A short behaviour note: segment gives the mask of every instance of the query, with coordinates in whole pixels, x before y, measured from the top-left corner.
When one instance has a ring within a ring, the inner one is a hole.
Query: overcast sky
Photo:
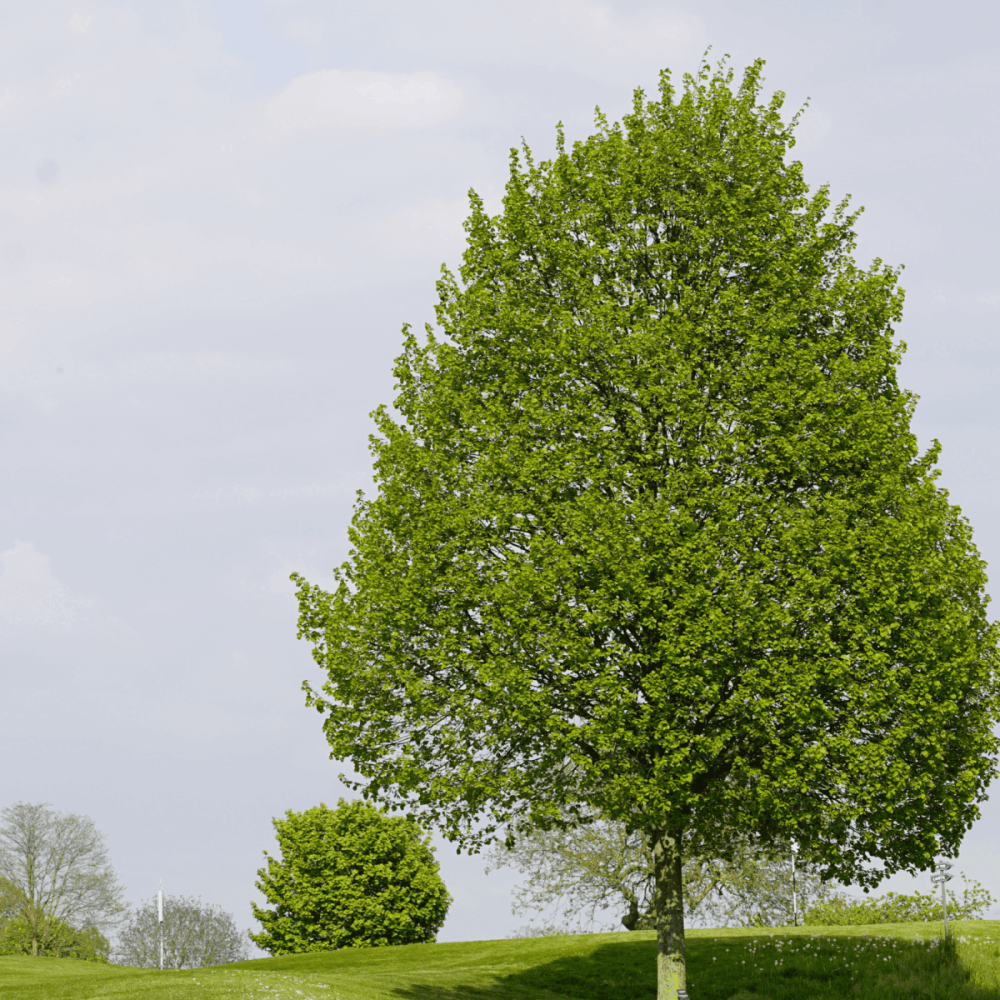
[[[810,99],[795,151],[809,180],[863,205],[858,258],[906,264],[903,384],[921,394],[915,425],[923,444],[942,440],[942,482],[973,523],[983,556],[1000,567],[997,491],[1000,432],[997,259],[1000,45],[995,3],[684,0],[677,4],[588,0],[371,0],[349,3],[327,0],[0,0],[0,558],[0,806],[21,799],[88,814],[108,836],[113,859],[134,902],[163,887],[223,905],[248,927],[255,872],[274,843],[270,817],[345,795],[299,684],[320,678],[296,632],[292,570],[321,583],[344,557],[353,493],[370,482],[368,412],[390,398],[401,324],[431,321],[439,266],[459,262],[469,187],[498,208],[510,148],[524,136],[539,156],[550,155],[558,120],[574,139],[588,134],[595,104],[618,117],[638,85],[653,90],[660,68],[691,72],[708,46],[740,69],[757,56],[767,59],[766,88],[786,91],[789,114]],[[526,920],[509,914],[509,878],[445,847],[438,854],[454,902],[441,940],[503,937]],[[995,802],[968,837],[958,866],[1000,895]]]

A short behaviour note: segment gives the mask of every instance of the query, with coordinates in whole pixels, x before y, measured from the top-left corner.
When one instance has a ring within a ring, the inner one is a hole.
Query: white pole
[[[941,888],[944,929],[944,937],[948,938],[947,907],[946,884],[953,877],[947,872],[953,865],[946,861],[939,861],[935,867],[934,873],[931,877],[933,883],[940,883]]]
[[[793,925],[797,926],[797,900],[796,877],[796,871],[795,864],[796,854],[799,848],[798,842],[794,840],[791,842],[792,876],[793,906]]]
[[[946,939],[948,935],[947,897],[946,899],[946,882],[942,879],[941,884],[942,905],[943,911],[944,933]]]
[[[161,971],[163,971],[164,961],[163,930],[163,901],[162,878],[160,881],[160,889],[158,895],[158,915],[160,935],[160,961],[159,966]]]

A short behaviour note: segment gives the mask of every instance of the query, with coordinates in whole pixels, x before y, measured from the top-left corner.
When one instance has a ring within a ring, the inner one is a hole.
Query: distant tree
[[[907,922],[941,921],[944,915],[939,892],[903,894],[891,892],[881,896],[861,899],[839,895],[809,907],[804,914],[804,923],[809,925],[836,926]],[[955,920],[981,919],[996,901],[990,892],[977,881],[970,883],[966,882],[960,897],[953,891],[948,891],[948,917]]]
[[[496,842],[487,853],[487,872],[503,866],[515,868],[528,879],[514,889],[512,912],[519,914],[556,909],[563,923],[546,925],[547,929],[568,931],[576,919],[578,927],[595,922],[599,911],[627,908],[619,923],[630,930],[654,928],[655,862],[648,843],[638,831],[629,832],[624,822],[596,819],[588,824],[566,829],[537,830],[512,838],[512,848]],[[743,843],[735,848],[731,859],[686,857],[683,869],[685,921],[711,921],[715,925],[775,925],[792,922],[793,900],[789,850],[753,849]],[[799,911],[831,897],[834,890],[820,878],[816,866],[800,860],[795,877]]]
[[[513,150],[502,209],[492,215],[473,193],[462,266],[439,279],[438,331],[404,334],[393,407],[378,408],[372,443],[376,495],[359,498],[349,533],[351,548],[329,591],[299,578],[300,628],[327,677],[307,701],[321,713],[332,758],[351,761],[350,786],[475,851],[505,828],[552,828],[597,812],[643,833],[654,856],[659,998],[673,1000],[686,984],[682,874],[686,857],[726,857],[740,840],[771,847],[796,839],[832,880],[871,888],[893,872],[926,870],[938,854],[955,854],[997,771],[1000,682],[996,625],[987,614],[986,573],[968,522],[936,482],[938,445],[922,453],[910,422],[917,399],[897,382],[902,346],[894,339],[903,301],[896,268],[854,262],[856,214],[808,184],[792,151],[796,119],[783,120],[781,92],[763,100],[761,61],[735,86],[731,70],[704,65],[678,89],[666,71],[653,98],[637,91],[630,112],[615,124],[599,113],[594,133],[570,145],[559,132],[552,160]]]
[[[0,924],[0,955],[34,955],[50,957],[68,958],[105,963],[109,961],[110,941],[97,927],[75,927],[57,918],[49,918],[45,923],[42,935],[38,935],[35,928],[23,917],[16,917]]]
[[[16,886],[4,877],[0,876],[0,924],[16,917],[20,908],[20,894]]]
[[[451,901],[427,838],[413,821],[391,816],[365,803],[340,800],[336,809],[320,806],[273,820],[280,851],[278,859],[265,853],[267,867],[259,870],[257,886],[274,909],[265,909],[252,904],[253,913],[264,929],[249,936],[261,948],[275,955],[346,948],[433,942],[444,921]]]
[[[8,898],[13,898],[13,911],[28,930],[31,955],[50,954],[64,935],[66,927],[99,929],[113,923],[124,911],[123,892],[108,855],[105,838],[88,816],[53,811],[48,805],[19,802],[0,811],[0,879],[4,880]]]
[[[178,895],[164,895],[162,927],[165,969],[197,968],[244,960],[249,957],[250,951],[245,931],[237,929],[233,916],[216,905],[202,903],[200,899]],[[154,897],[143,902],[127,916],[119,930],[115,958],[119,964],[148,968],[159,968],[161,927],[158,917],[158,900]]]
[[[840,890],[823,877],[819,866],[800,856],[796,860],[794,879],[794,897],[791,853],[788,843],[753,847],[743,843],[736,848],[730,860],[713,859],[706,865],[717,879],[717,890],[707,899],[700,915],[709,926],[785,926],[796,920],[801,923],[804,909],[836,898]],[[797,917],[793,906],[793,897],[797,905]]]

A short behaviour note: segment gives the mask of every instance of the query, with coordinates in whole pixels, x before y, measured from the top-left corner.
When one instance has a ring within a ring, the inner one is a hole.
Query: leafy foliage
[[[46,805],[19,802],[0,811],[0,881],[3,887],[4,905],[17,916],[16,926],[30,929],[31,954],[53,954],[65,939],[66,928],[99,928],[115,921],[124,909],[123,892],[108,855],[105,839],[89,817],[54,811]]]
[[[0,923],[0,955],[35,955],[60,958],[68,958],[105,963],[109,962],[110,942],[97,927],[89,926],[78,928],[51,916],[39,927],[23,917],[17,917]]]
[[[165,969],[187,969],[204,967],[248,959],[250,950],[246,935],[237,928],[233,916],[214,904],[203,904],[199,898],[168,894],[164,896],[162,931]],[[115,957],[116,963],[145,968],[159,968],[161,931],[157,896],[143,902],[126,917],[119,931]]]
[[[299,813],[288,810],[284,819],[273,820],[281,853],[280,860],[265,853],[267,867],[259,870],[257,886],[275,908],[269,910],[252,904],[253,913],[264,929],[249,936],[260,947],[274,955],[334,949],[431,942],[443,924],[451,901],[438,870],[429,841],[414,822],[400,817],[391,817],[365,803],[340,800],[335,810],[322,805]]]
[[[782,94],[762,104],[759,61],[734,89],[731,71],[703,66],[678,93],[665,72],[655,101],[640,92],[620,125],[598,115],[595,134],[569,147],[560,133],[552,162],[514,151],[502,212],[492,216],[474,193],[462,267],[439,280],[438,324],[422,341],[406,329],[394,410],[379,408],[372,445],[378,496],[358,499],[350,534],[352,549],[331,593],[298,578],[301,632],[327,677],[321,692],[306,688],[336,759],[351,759],[364,795],[440,827],[462,847],[475,851],[505,829],[558,829],[597,813],[642,833],[653,852],[662,998],[683,986],[683,858],[730,857],[741,837],[765,849],[797,838],[827,877],[869,888],[893,871],[926,869],[937,853],[954,854],[997,767],[998,629],[986,616],[985,571],[966,521],[935,483],[938,445],[922,455],[909,425],[916,399],[896,384],[901,348],[892,338],[903,305],[895,271],[878,261],[862,270],[853,261],[856,215],[806,185],[800,163],[789,159],[795,123],[781,120]]]
[[[840,894],[807,909],[804,915],[806,925],[840,926],[923,921],[942,921],[944,916],[940,894],[935,892],[904,894],[891,892],[878,897],[854,900]],[[948,891],[948,916],[950,920],[962,920],[981,919],[996,901],[990,892],[978,882],[973,882],[970,888],[967,884],[959,898],[953,891]]]

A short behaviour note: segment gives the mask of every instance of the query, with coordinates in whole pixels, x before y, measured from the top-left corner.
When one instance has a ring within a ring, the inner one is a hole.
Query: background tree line
[[[567,830],[536,831],[516,839],[510,849],[500,842],[487,851],[487,871],[509,866],[527,878],[513,889],[513,913],[549,915],[540,926],[530,924],[519,933],[525,934],[620,929],[636,930],[655,929],[653,906],[655,866],[648,844],[636,830],[629,833],[624,822],[595,818],[592,822]],[[793,876],[791,844],[763,849],[743,842],[735,848],[729,859],[688,857],[683,869],[686,922],[708,926],[782,926],[794,923],[828,926],[936,920],[942,919],[942,905],[939,893],[890,894],[861,899],[848,896],[842,888],[823,878],[819,864],[797,855]],[[960,894],[948,892],[948,915],[955,919],[980,919],[996,900],[978,883],[971,883]]]
[[[124,901],[124,892],[110,860],[105,838],[88,816],[55,811],[47,805],[19,802],[0,811],[0,953],[69,958],[152,967],[159,967],[161,929],[164,943],[164,968],[191,968],[248,958],[249,946],[245,931],[238,931],[232,916],[219,908],[188,897],[166,895],[162,928],[155,897],[140,904],[133,912]]]
[[[0,953],[73,958],[159,968],[161,939],[165,969],[196,968],[249,958],[249,938],[272,955],[433,941],[444,922],[451,901],[428,838],[416,823],[359,801],[340,801],[334,810],[322,805],[274,820],[279,852],[268,854],[257,883],[270,905],[252,908],[263,929],[257,934],[240,931],[230,913],[191,897],[165,895],[161,924],[156,896],[127,909],[102,837],[88,817],[57,813],[45,805],[19,803],[0,812]],[[654,929],[655,861],[647,841],[623,822],[592,815],[586,823],[562,829],[528,831],[490,849],[487,870],[513,866],[527,879],[514,889],[514,913],[555,911],[556,922],[527,927],[520,934],[541,934],[625,927],[630,930]],[[783,925],[794,920],[790,850],[742,842],[725,858],[686,858],[683,871],[686,919],[709,925]],[[941,919],[941,901],[936,894],[889,895],[865,900],[851,899],[827,882],[815,860],[799,857],[795,881],[800,923],[829,925]],[[949,914],[958,920],[979,917],[995,900],[976,882],[960,896],[949,893]]]
[[[443,924],[451,901],[427,837],[413,822],[359,802],[340,801],[335,809],[321,806],[273,820],[279,847],[277,856],[267,855],[257,883],[271,907],[250,906],[263,927],[256,935],[239,929],[230,913],[196,898],[166,894],[160,921],[159,900],[154,896],[129,909],[108,854],[105,838],[89,817],[57,812],[45,804],[17,803],[0,811],[0,954],[64,957],[156,968],[162,963],[165,969],[195,968],[248,959],[251,939],[272,954],[433,941]]]

